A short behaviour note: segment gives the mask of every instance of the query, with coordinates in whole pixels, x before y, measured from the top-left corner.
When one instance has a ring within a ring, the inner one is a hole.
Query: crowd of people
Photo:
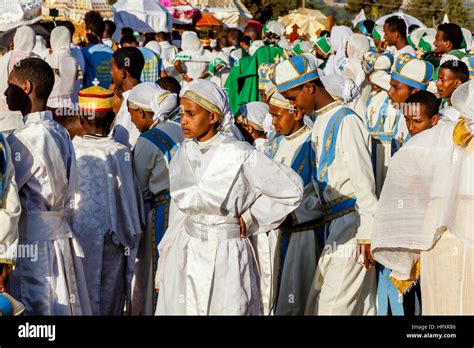
[[[120,43],[112,40],[115,24],[93,11],[86,13],[87,43],[73,44],[74,24],[60,21],[51,32],[47,48],[28,25],[17,29],[10,50],[0,58],[0,172],[0,307],[4,315],[186,315],[399,315],[474,314],[474,226],[473,143],[474,58],[471,54],[472,33],[454,23],[441,24],[436,28],[407,27],[404,19],[393,15],[381,26],[367,19],[353,29],[339,25],[321,33],[314,42],[303,37],[289,43],[284,25],[274,20],[266,23],[261,33],[255,28],[231,29],[218,41],[201,40],[196,32],[184,31],[178,41],[165,32],[137,35],[132,28],[122,28]]]

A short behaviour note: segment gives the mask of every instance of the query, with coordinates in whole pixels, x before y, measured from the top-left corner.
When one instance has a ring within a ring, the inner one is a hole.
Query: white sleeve
[[[294,211],[301,203],[303,196],[303,182],[299,175],[290,168],[274,161],[266,156],[261,151],[255,150],[251,154],[242,165],[243,174],[249,183],[252,190],[258,192],[258,197],[248,210],[243,213],[242,217],[250,234],[256,234],[266,232],[276,228],[283,222],[287,215]]]

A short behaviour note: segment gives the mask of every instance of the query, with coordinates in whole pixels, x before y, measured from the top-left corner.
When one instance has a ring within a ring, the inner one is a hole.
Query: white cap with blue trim
[[[299,55],[291,57],[291,58],[280,63],[276,66],[274,74],[274,80],[276,87],[277,85],[278,92],[282,93],[311,81],[319,78],[317,67],[318,67],[317,58],[312,54],[308,53],[304,53]]]
[[[434,74],[434,68],[431,63],[418,59],[408,54],[400,54],[395,61],[391,75],[391,79],[398,81],[412,87],[424,91],[428,89],[428,85]]]

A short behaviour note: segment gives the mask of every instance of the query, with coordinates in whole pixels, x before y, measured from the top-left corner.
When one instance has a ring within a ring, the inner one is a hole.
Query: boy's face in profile
[[[436,85],[438,90],[438,94],[439,98],[450,98],[455,89],[461,85],[462,83],[451,70],[443,68],[439,69],[438,78]]]
[[[437,124],[439,120],[439,116],[435,115],[431,118],[426,114],[426,110],[424,105],[418,104],[407,104],[403,106],[403,110],[407,127],[411,137],[428,129],[432,127]]]
[[[393,79],[391,79],[390,84],[390,89],[388,93],[391,101],[392,102],[394,107],[398,109],[402,103],[404,103],[410,95],[416,92],[417,90],[405,84]]]
[[[20,82],[16,77],[13,70],[9,77],[8,82],[8,87],[4,94],[6,97],[6,101],[10,111],[21,111],[30,101],[29,97],[25,90],[28,90],[27,82]]]

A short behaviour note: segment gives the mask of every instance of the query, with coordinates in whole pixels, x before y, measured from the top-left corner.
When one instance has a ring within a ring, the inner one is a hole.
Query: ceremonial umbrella
[[[41,19],[41,8],[42,0],[4,0],[0,2],[0,32],[7,31],[23,25],[28,25],[36,22]]]
[[[222,27],[222,23],[214,16],[210,13],[206,12],[201,12],[201,16],[200,17],[197,21],[195,26],[197,27],[195,28],[212,27]]]
[[[327,22],[328,17],[324,15],[321,11],[313,9],[299,8],[300,9],[291,11],[287,16],[279,17],[278,21],[285,25],[287,34],[290,34],[295,23],[298,27],[298,34],[303,35],[308,34],[312,40],[317,38],[317,33],[326,28]]]
[[[400,10],[400,11],[387,15],[384,16],[380,18],[376,21],[376,25],[380,25],[383,26],[386,20],[391,17],[394,16],[398,16],[402,18],[405,22],[407,26],[407,28],[411,26],[412,25],[417,25],[421,28],[426,28],[426,24],[425,26],[421,21],[414,17],[407,14]]]

